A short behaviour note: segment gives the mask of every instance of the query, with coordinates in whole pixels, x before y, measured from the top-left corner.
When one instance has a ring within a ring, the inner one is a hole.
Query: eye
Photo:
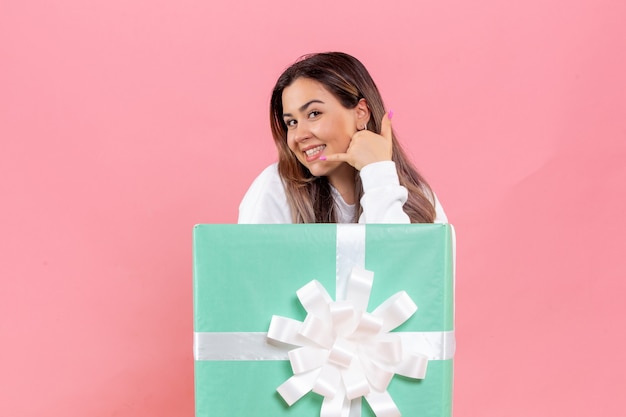
[[[284,122],[288,129],[294,128],[297,124],[296,120],[294,119],[287,119],[289,120],[285,120]]]
[[[318,111],[312,111],[308,114],[308,118],[311,119],[312,119],[320,115],[322,113]]]

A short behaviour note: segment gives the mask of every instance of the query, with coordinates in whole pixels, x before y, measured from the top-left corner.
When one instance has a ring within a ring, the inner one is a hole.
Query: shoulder
[[[274,163],[264,169],[255,179],[241,201],[239,208],[239,223],[286,223],[290,222],[291,216],[288,206],[286,195],[283,183],[278,171],[278,164]]]
[[[255,179],[252,184],[252,186],[268,186],[276,184],[282,185],[282,181],[278,172],[278,163],[273,163],[264,169]]]

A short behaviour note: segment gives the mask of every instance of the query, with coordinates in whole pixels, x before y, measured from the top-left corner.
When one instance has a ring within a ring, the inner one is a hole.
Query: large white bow
[[[346,300],[333,301],[324,287],[314,279],[296,292],[307,313],[304,322],[273,315],[267,336],[270,341],[299,346],[288,353],[294,375],[276,389],[290,406],[311,390],[324,397],[320,417],[348,417],[351,400],[364,396],[377,417],[400,417],[400,412],[386,389],[394,374],[421,379],[425,377],[428,360],[427,356],[411,350],[398,333],[389,333],[413,315],[418,308],[405,291],[401,291],[390,297],[371,313],[366,312],[373,283],[373,272],[355,267],[348,279]]]

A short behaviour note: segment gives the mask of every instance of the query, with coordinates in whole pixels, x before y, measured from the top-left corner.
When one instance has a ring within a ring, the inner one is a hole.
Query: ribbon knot
[[[417,311],[417,307],[407,293],[402,291],[391,296],[371,313],[366,312],[373,283],[373,272],[355,267],[347,281],[346,300],[333,301],[324,287],[316,280],[311,281],[295,293],[308,314],[303,322],[279,316],[273,316],[267,336],[270,341],[299,346],[289,351],[289,359],[294,375],[276,389],[289,406],[311,391],[324,396],[320,417],[348,417],[350,409],[350,401],[357,398],[364,397],[377,417],[397,417],[401,414],[386,389],[395,374],[421,379],[425,377],[428,357],[411,349],[398,334],[389,332],[402,324]]]

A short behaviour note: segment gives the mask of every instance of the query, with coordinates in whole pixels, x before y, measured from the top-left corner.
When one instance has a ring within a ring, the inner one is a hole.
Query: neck
[[[347,204],[355,204],[355,172],[353,167],[344,163],[333,172],[328,178],[330,183],[339,193]]]

